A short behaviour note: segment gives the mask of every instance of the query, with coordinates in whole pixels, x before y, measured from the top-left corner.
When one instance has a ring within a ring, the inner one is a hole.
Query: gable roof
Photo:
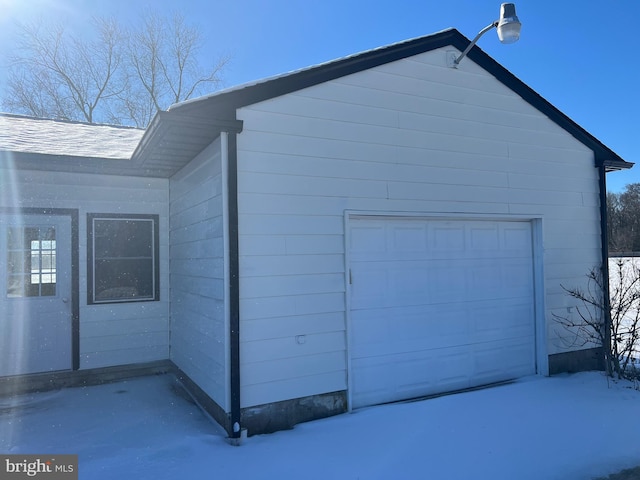
[[[71,170],[75,172],[85,172],[94,173],[98,170],[103,173],[119,173],[122,169],[122,162],[128,162],[144,134],[144,130],[128,127],[46,119],[20,115],[0,113],[0,158],[3,163],[9,157],[2,152],[10,153],[13,164],[19,168],[54,170]]]
[[[243,122],[236,120],[236,109],[348,75],[440,48],[451,46],[462,52],[471,42],[455,29],[448,29],[437,33],[393,44],[229,89],[174,105],[167,111],[158,112],[146,131],[137,128],[63,121],[0,113],[0,168],[8,157],[16,168],[161,177],[170,177],[215,140],[222,131],[241,132]],[[534,91],[476,46],[466,55],[472,60],[594,152],[597,166],[604,166],[607,171],[631,168],[633,164],[624,160]]]
[[[448,29],[437,33],[367,51],[318,65],[225,90],[206,96],[173,105],[167,112],[160,112],[154,117],[133,157],[134,163],[141,166],[179,169],[207,146],[223,131],[241,131],[242,126],[235,116],[236,109],[388,63],[444,47],[451,46],[463,51],[471,41],[454,29]],[[604,165],[607,171],[631,168],[634,163],[627,162],[564,114],[476,46],[466,55],[472,60],[594,152],[597,167]]]

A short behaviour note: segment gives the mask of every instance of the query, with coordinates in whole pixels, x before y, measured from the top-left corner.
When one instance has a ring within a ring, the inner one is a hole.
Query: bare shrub
[[[605,368],[609,375],[635,380],[640,379],[640,371],[638,362],[640,357],[640,268],[634,259],[618,258],[613,263],[610,273],[610,279],[608,287],[610,308],[607,308],[605,296],[606,292],[601,268],[593,268],[587,275],[586,288],[568,288],[561,286],[567,294],[578,301],[574,314],[559,315],[553,314],[554,318],[568,335],[562,336],[565,347],[581,347],[589,345],[602,346]]]

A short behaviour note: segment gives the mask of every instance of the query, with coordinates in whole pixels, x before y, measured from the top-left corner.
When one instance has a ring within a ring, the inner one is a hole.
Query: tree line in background
[[[21,26],[17,44],[8,63],[7,83],[2,94],[2,106],[7,111],[39,117],[94,123],[105,123],[146,127],[157,111],[167,109],[170,105],[217,89],[221,82],[221,74],[228,61],[226,57],[213,58],[209,65],[201,65],[199,55],[202,45],[202,35],[198,29],[185,23],[184,18],[178,14],[168,17],[146,12],[135,25],[127,27],[110,18],[95,18],[91,30],[95,36],[87,38],[69,32],[61,25],[54,25],[43,22]]]
[[[610,253],[625,253],[640,252],[640,183],[628,184],[622,193],[607,192],[607,199],[608,235],[609,249]]]

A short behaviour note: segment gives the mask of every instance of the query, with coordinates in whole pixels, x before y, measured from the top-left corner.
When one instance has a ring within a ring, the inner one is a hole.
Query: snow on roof
[[[16,152],[78,157],[114,159],[130,159],[133,152],[144,134],[144,130],[130,127],[53,120],[10,114],[0,113],[0,150]]]

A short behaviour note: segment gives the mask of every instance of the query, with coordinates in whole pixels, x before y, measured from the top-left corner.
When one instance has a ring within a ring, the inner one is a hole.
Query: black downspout
[[[237,159],[237,133],[231,131],[228,135],[228,208],[229,262],[229,276],[230,280],[229,291],[230,302],[229,306],[230,320],[230,361],[231,425],[229,434],[231,439],[241,439],[240,375],[240,338],[239,273],[238,221]]]
[[[609,267],[608,260],[609,256],[608,241],[608,226],[607,203],[606,172],[606,168],[603,164],[599,166],[600,213],[601,221],[601,248],[602,264],[601,268],[603,285],[604,319],[604,352],[605,370],[608,374],[612,374],[611,369],[612,364],[610,356],[611,350],[611,304],[609,288]]]

